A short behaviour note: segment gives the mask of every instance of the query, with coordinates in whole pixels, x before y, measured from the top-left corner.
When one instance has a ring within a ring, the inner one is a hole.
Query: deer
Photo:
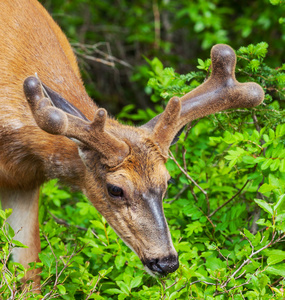
[[[99,108],[88,95],[83,84],[76,58],[65,35],[42,5],[36,0],[11,0],[0,2],[0,92],[0,195],[3,209],[12,208],[13,212],[7,220],[17,234],[16,238],[29,248],[14,248],[13,259],[27,267],[30,262],[39,262],[40,243],[38,213],[39,192],[41,185],[49,180],[56,178],[65,184],[81,190],[129,248],[135,252],[151,276],[164,275],[176,271],[179,266],[178,255],[174,247],[163,209],[162,202],[165,195],[170,177],[165,165],[170,146],[175,143],[187,123],[205,116],[228,109],[251,108],[260,104],[264,97],[263,89],[254,82],[240,83],[235,78],[235,70],[236,58],[234,50],[229,46],[224,44],[215,45],[211,50],[212,70],[210,77],[201,85],[181,97],[174,97],[169,100],[163,112],[145,124],[136,127],[122,124],[108,114],[104,108]],[[27,272],[24,280],[32,279],[35,285],[40,286],[40,268]]]

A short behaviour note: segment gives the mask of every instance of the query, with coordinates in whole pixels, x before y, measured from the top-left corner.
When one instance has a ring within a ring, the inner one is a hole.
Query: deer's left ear
[[[43,88],[44,86],[44,91],[50,99],[52,102],[53,106],[54,106],[62,110],[67,113],[86,121],[89,121],[82,112],[71,103],[65,99],[59,94],[44,84],[42,82]]]
[[[179,139],[181,134],[183,131],[185,127],[184,125],[177,133],[171,143],[170,146],[174,145]]]

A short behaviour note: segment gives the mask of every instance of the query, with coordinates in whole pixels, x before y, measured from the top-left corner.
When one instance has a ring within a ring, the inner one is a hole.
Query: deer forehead
[[[158,153],[148,152],[150,153],[139,153],[142,151],[135,151],[128,157],[127,157],[122,165],[114,171],[107,174],[107,182],[117,185],[127,189],[132,193],[140,191],[142,193],[143,193],[152,188],[161,187],[159,186],[165,187],[168,180],[169,180],[170,176],[165,166],[165,162],[163,157]]]

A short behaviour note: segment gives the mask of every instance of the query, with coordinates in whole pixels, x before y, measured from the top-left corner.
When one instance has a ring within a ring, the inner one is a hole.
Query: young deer
[[[63,182],[81,189],[122,239],[138,255],[150,274],[166,274],[175,271],[179,266],[177,254],[172,243],[162,206],[162,202],[170,177],[165,165],[170,145],[177,140],[182,128],[190,121],[223,110],[233,108],[249,108],[260,104],[263,99],[263,91],[260,86],[254,83],[240,83],[236,81],[234,73],[235,63],[235,53],[229,46],[220,44],[212,48],[212,73],[210,78],[199,87],[180,98],[175,97],[171,99],[163,112],[141,127],[134,127],[123,125],[108,117],[105,109],[97,107],[87,94],[84,88],[73,52],[65,36],[46,11],[36,0],[11,0],[0,2],[0,54],[0,88],[1,92],[0,121],[0,194],[3,208],[13,208],[13,213],[8,220],[15,231],[21,229],[16,238],[27,245],[29,249],[15,249],[13,255],[15,260],[27,267],[29,262],[38,261],[40,246],[38,216],[38,197],[41,184],[53,178],[57,178]],[[30,272],[26,275],[39,285],[39,276]],[[39,77],[27,77],[37,73]]]

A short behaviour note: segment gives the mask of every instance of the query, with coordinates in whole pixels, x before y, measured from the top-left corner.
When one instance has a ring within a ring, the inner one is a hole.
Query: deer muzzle
[[[178,256],[173,254],[164,257],[160,259],[151,259],[144,262],[146,267],[152,272],[155,274],[158,274],[163,276],[173,272],[177,270],[179,266]]]

